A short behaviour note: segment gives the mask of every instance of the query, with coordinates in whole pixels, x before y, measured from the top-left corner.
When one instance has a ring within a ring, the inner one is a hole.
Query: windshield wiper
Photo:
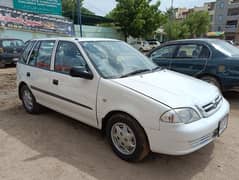
[[[154,68],[153,67],[152,71],[160,70],[163,69],[159,66],[158,66]]]
[[[121,76],[119,77],[122,78],[127,77],[133,75],[139,74],[145,72],[151,71],[151,69],[139,69],[141,70],[136,70],[134,71]]]

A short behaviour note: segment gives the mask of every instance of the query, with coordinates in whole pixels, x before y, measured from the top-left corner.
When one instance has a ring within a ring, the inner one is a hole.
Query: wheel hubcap
[[[116,123],[112,126],[111,131],[111,138],[114,145],[117,149],[118,150],[123,154],[128,155],[133,154],[136,148],[136,139],[134,134],[132,130],[127,124],[123,123]]]
[[[31,94],[28,90],[24,90],[23,93],[23,98],[22,96],[24,104],[27,109],[30,110],[33,108],[33,102]]]

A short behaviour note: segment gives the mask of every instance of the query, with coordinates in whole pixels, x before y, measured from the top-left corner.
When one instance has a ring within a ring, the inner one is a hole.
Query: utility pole
[[[174,11],[173,6],[174,0],[171,0],[171,20],[175,19],[173,18],[174,14]]]
[[[77,23],[80,27],[80,37],[82,37],[82,26],[81,11],[81,0],[77,0]]]

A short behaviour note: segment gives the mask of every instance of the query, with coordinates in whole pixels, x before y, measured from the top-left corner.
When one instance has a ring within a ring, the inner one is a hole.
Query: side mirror
[[[89,71],[88,71],[86,67],[82,66],[77,66],[79,67],[72,67],[70,71],[70,75],[73,77],[78,77],[91,80],[92,78],[93,80],[93,74]]]

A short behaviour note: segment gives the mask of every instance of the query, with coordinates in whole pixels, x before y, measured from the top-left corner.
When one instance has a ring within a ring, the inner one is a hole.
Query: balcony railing
[[[224,31],[227,32],[237,32],[237,25],[225,25]]]

